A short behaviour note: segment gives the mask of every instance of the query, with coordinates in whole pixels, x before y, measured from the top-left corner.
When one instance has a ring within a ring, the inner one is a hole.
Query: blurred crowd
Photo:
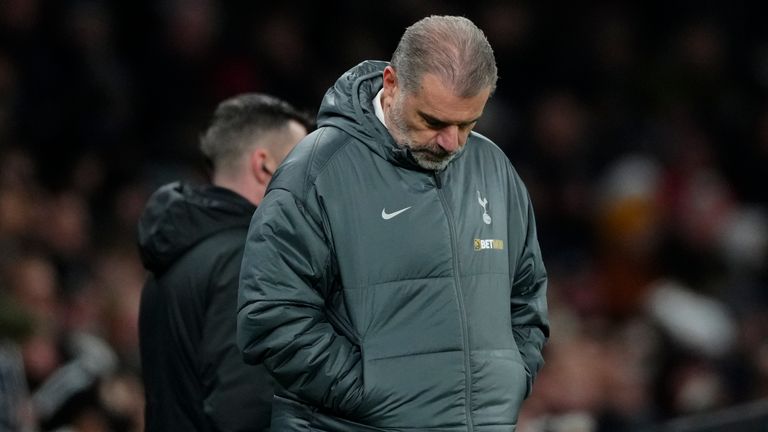
[[[589,2],[449,0],[366,2],[269,2],[185,0],[115,2],[94,0],[3,0],[0,4],[0,431],[142,431],[143,406],[136,322],[140,294],[145,275],[136,251],[135,224],[147,197],[159,185],[174,179],[201,180],[206,174],[197,149],[197,138],[216,102],[245,90],[272,93],[311,113],[336,77],[363,59],[388,59],[405,27],[427,14],[464,14],[484,29],[496,53],[501,79],[477,129],[503,147],[531,191],[549,280],[552,335],[545,352],[546,364],[521,415],[519,432],[641,432],[674,417],[706,413],[768,397],[768,28],[763,23],[768,7],[754,2],[613,1]]]

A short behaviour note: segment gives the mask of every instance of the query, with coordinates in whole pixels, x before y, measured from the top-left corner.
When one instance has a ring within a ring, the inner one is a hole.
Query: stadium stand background
[[[541,243],[551,279],[549,295],[553,333],[546,351],[547,363],[521,415],[519,432],[766,431],[768,419],[768,133],[768,7],[757,2],[609,1],[596,2],[494,1],[284,2],[3,0],[0,4],[0,429],[69,426],[78,431],[141,431],[142,399],[135,318],[144,275],[135,247],[135,222],[150,191],[167,180],[205,178],[196,143],[203,122],[219,100],[245,90],[272,93],[312,112],[337,75],[365,58],[387,59],[405,26],[428,14],[461,14],[484,28],[497,54],[501,79],[478,129],[502,146],[529,186],[537,212]]]

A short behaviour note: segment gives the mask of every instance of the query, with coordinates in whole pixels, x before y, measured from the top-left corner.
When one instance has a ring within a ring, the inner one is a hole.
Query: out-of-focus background
[[[243,91],[272,93],[312,113],[337,76],[364,59],[388,59],[405,27],[429,14],[465,14],[485,31],[496,53],[501,80],[477,129],[504,149],[530,188],[549,276],[552,335],[545,354],[547,362],[521,415],[519,432],[764,431],[768,422],[768,25],[768,6],[742,1],[621,1],[583,2],[478,0],[281,2],[181,0],[158,1],[6,0],[0,1],[0,430],[140,431],[143,405],[137,334],[137,310],[144,274],[135,248],[136,221],[148,196],[159,184],[176,179],[205,179],[196,139],[217,101]]]

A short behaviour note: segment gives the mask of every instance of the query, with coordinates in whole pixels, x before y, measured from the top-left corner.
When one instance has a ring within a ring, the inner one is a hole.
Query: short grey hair
[[[305,127],[308,131],[312,129],[312,122],[307,115],[299,111],[285,101],[269,95],[256,93],[245,93],[225,100],[218,105],[214,112],[208,128],[200,137],[200,149],[214,170],[222,168],[230,168],[244,154],[251,149],[261,136],[267,133],[287,128],[289,121],[295,120]]]
[[[456,16],[430,16],[417,22],[406,29],[391,59],[391,65],[395,69],[398,79],[405,90],[412,93],[417,90],[424,75],[430,73],[437,75],[461,97],[472,97],[487,88],[495,90],[497,78],[497,70],[494,53],[484,33],[469,19]]]

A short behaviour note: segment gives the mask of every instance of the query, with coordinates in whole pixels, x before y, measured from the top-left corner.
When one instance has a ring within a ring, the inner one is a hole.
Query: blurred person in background
[[[248,363],[263,363],[281,386],[274,398],[272,428],[278,431],[328,430],[343,431],[417,430],[422,431],[513,431],[521,407],[543,362],[541,351],[548,334],[545,270],[538,244],[533,209],[525,187],[502,151],[486,138],[472,131],[496,85],[497,73],[493,51],[481,30],[465,17],[430,16],[407,28],[390,62],[365,61],[344,74],[326,94],[318,116],[320,129],[303,141],[280,168],[252,222],[244,255],[239,295],[238,342]]]
[[[139,321],[140,346],[146,398],[146,428],[148,432],[177,430],[192,431],[265,431],[269,424],[273,384],[264,368],[244,364],[235,344],[235,322],[237,285],[246,233],[253,213],[262,198],[275,170],[294,145],[307,134],[311,124],[305,117],[286,102],[265,94],[242,94],[222,102],[216,109],[207,131],[202,135],[200,148],[212,166],[212,184],[197,186],[176,182],[161,187],[148,201],[138,227],[140,253],[145,267],[151,273],[142,292]]]
[[[102,382],[115,372],[118,366],[118,358],[106,341],[96,334],[67,327],[64,319],[65,300],[60,295],[61,282],[52,260],[39,251],[19,251],[3,270],[3,280],[7,282],[8,291],[17,308],[16,313],[27,314],[31,317],[31,332],[19,345],[26,380],[30,393],[30,404],[35,424],[45,431],[68,427],[80,430],[78,425],[88,423],[99,424],[102,430],[129,430],[110,428],[114,421],[122,421],[116,413],[110,413],[100,398],[99,389]]]
[[[31,402],[27,385],[21,348],[22,343],[29,338],[33,330],[34,325],[32,316],[20,307],[15,300],[0,287],[0,432],[20,431],[25,432],[32,429],[32,423]]]

